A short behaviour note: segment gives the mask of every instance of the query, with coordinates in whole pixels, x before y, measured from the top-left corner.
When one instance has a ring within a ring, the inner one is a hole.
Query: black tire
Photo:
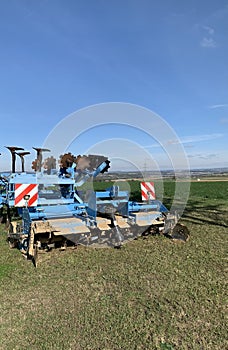
[[[28,238],[24,238],[20,243],[20,250],[24,251],[26,254],[28,251],[29,242]]]
[[[184,241],[187,241],[189,238],[190,233],[187,227],[178,223],[173,229],[171,233],[171,237],[172,239],[176,239]]]

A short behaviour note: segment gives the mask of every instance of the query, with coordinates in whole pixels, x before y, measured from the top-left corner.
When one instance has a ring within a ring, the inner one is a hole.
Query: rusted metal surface
[[[6,146],[7,149],[11,152],[12,160],[12,164],[11,169],[12,173],[15,173],[16,169],[16,151],[24,150],[25,149],[20,147],[14,146]]]
[[[16,152],[16,154],[20,157],[21,161],[21,171],[24,172],[25,172],[24,162],[25,164],[24,160],[24,156],[29,154],[31,153],[26,151],[24,152]]]

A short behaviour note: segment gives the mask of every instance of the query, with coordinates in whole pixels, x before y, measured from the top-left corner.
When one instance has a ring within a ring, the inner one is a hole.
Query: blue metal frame
[[[74,171],[68,171],[69,177],[64,176],[66,175],[54,174],[48,175],[44,173],[28,174],[24,173],[18,174],[11,174],[8,179],[8,187],[5,202],[9,207],[14,207],[15,184],[37,184],[44,187],[44,189],[39,188],[38,193],[38,203],[36,207],[22,208],[18,208],[19,215],[23,218],[24,224],[23,229],[27,235],[32,220],[45,220],[59,218],[68,218],[72,217],[79,218],[83,223],[89,227],[96,226],[98,216],[111,213],[110,215],[117,213],[122,216],[129,219],[129,222],[137,224],[143,222],[149,225],[157,218],[162,217],[162,212],[168,212],[167,208],[158,200],[153,200],[141,203],[133,201],[129,201],[129,191],[120,191],[119,186],[112,186],[103,191],[94,192],[93,190],[87,191],[86,200],[84,202],[75,189],[83,184],[90,178],[94,178],[106,168],[108,164],[106,161],[97,166],[99,167],[91,172],[85,171],[80,174],[80,180],[74,179]],[[0,197],[0,208],[4,200]],[[54,185],[53,189],[46,189],[52,185]],[[59,192],[56,191],[57,186],[59,186]],[[140,216],[136,214],[141,212]],[[64,189],[67,191],[60,191]]]

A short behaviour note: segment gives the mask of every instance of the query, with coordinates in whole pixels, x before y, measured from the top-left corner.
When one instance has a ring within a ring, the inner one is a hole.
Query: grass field
[[[228,182],[194,182],[191,186],[189,201],[181,221],[187,225],[191,233],[191,239],[186,243],[177,243],[162,237],[154,236],[133,241],[119,250],[85,248],[81,247],[63,252],[53,251],[47,254],[40,254],[38,269],[34,268],[31,262],[25,260],[18,250],[9,250],[6,240],[5,226],[1,225],[0,244],[0,346],[1,350],[25,349],[44,350],[52,349],[81,350],[156,349],[166,350],[205,349],[227,349],[226,304],[226,259],[228,224]],[[171,181],[164,184],[164,201],[168,207],[172,200],[175,184]],[[132,196],[139,197],[139,183],[135,181],[130,184]],[[97,183],[95,186],[100,189],[108,184]],[[158,198],[160,186],[159,182],[156,186]]]

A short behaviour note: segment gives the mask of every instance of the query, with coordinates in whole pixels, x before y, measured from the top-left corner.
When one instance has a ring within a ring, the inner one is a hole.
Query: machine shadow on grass
[[[208,224],[216,226],[227,227],[228,229],[228,209],[226,205],[225,207],[225,203],[223,204],[214,204],[206,203],[206,200],[202,205],[202,201],[198,200],[190,199],[192,200],[189,200],[186,208],[183,215],[183,220],[186,221],[203,225]]]

